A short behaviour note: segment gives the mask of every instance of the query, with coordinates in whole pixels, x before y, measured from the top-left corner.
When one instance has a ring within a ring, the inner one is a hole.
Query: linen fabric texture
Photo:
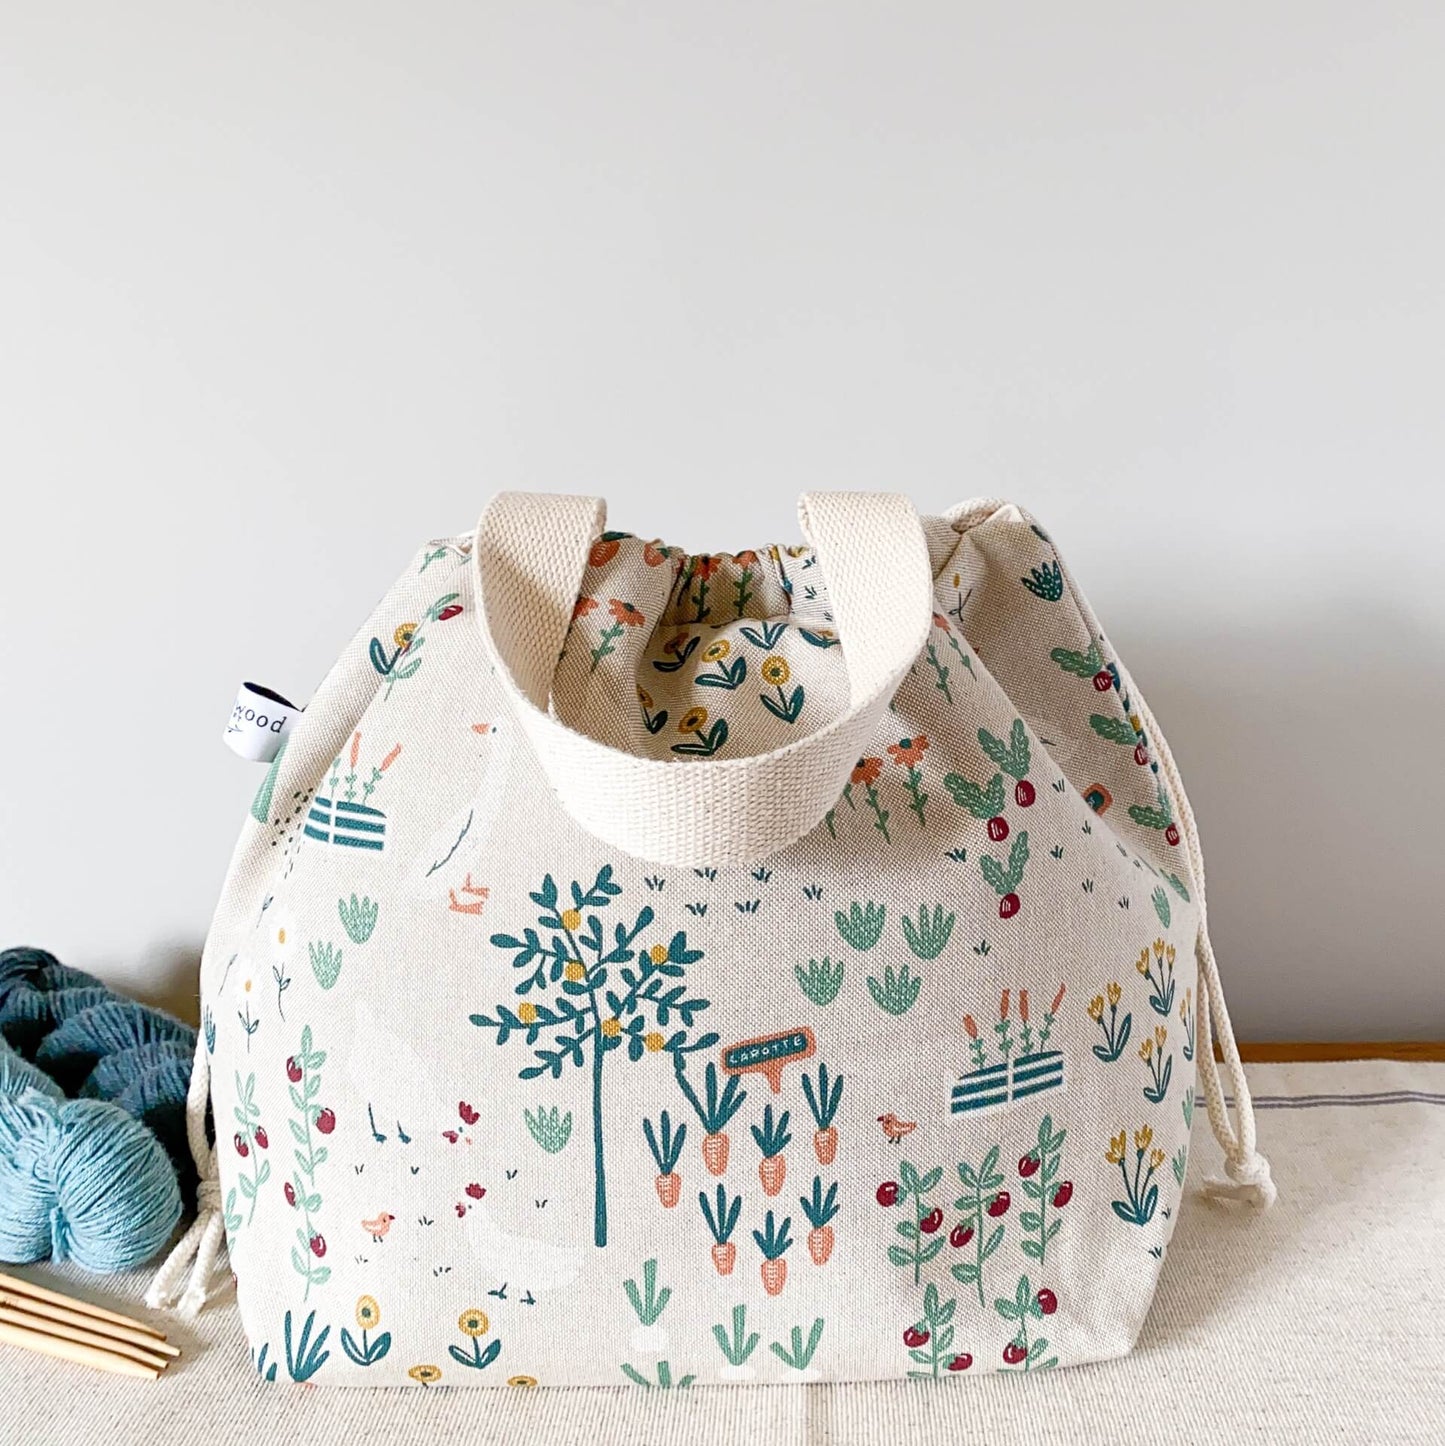
[[[286,741],[246,820],[202,961],[203,1059],[211,1080],[221,1212],[252,1357],[261,1375],[347,1385],[653,1387],[1033,1373],[1128,1352],[1148,1309],[1183,1199],[1195,1079],[1199,881],[1136,689],[1045,533],[1017,506],[985,500],[921,522],[900,497],[815,493],[801,508],[808,544],[704,556],[607,530],[598,501],[501,494],[472,536],[430,541],[357,634]]]

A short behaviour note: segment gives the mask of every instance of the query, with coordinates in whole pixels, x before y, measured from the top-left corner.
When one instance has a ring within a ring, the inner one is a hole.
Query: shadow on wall
[[[1437,755],[1445,709],[1445,639],[1379,605],[1333,599],[1292,620],[1270,616],[1254,632],[1197,638],[1127,629],[1110,634],[1167,735],[1197,814],[1208,872],[1211,931],[1237,1033],[1248,1039],[1445,1038],[1445,973],[1441,960],[1439,911],[1445,907],[1445,771]]]
[[[142,957],[124,962],[110,962],[103,970],[107,984],[148,1004],[160,1008],[193,1025],[199,1025],[199,971],[202,941],[173,941],[156,945],[146,950]]]

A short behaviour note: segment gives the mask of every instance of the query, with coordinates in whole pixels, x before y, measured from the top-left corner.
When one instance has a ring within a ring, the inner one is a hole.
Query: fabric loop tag
[[[295,719],[302,710],[271,689],[246,681],[241,685],[224,734],[225,743],[237,754],[251,761],[270,763],[275,759]]]

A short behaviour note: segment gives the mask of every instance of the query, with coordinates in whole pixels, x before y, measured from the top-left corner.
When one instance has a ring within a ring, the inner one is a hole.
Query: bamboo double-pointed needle
[[[0,1291],[38,1301],[136,1331],[161,1341],[165,1340],[165,1333],[143,1322],[43,1287],[23,1278],[0,1272]]]
[[[161,1366],[144,1364],[106,1349],[69,1340],[37,1330],[0,1322],[0,1342],[112,1373],[151,1380],[155,1380],[161,1373]]]
[[[170,1363],[167,1356],[102,1334],[93,1330],[79,1328],[0,1305],[0,1324],[112,1354],[161,1371]]]
[[[107,1347],[111,1342],[136,1348],[164,1364],[168,1358],[178,1357],[180,1353],[177,1347],[133,1328],[95,1319],[75,1310],[67,1309],[0,1290],[0,1320],[20,1315],[25,1318],[10,1320],[14,1324],[24,1325],[63,1335],[73,1330],[81,1333],[79,1338]]]

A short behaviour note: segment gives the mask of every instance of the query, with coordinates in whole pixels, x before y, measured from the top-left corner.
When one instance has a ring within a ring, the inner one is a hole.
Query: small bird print
[[[916,1122],[908,1122],[900,1120],[892,1111],[878,1116],[878,1122],[882,1127],[889,1142],[895,1145],[901,1143],[904,1137],[914,1131],[917,1127]]]
[[[388,1233],[395,1219],[394,1215],[387,1212],[382,1212],[373,1219],[361,1221],[362,1228],[370,1234],[374,1242],[381,1243]]]

